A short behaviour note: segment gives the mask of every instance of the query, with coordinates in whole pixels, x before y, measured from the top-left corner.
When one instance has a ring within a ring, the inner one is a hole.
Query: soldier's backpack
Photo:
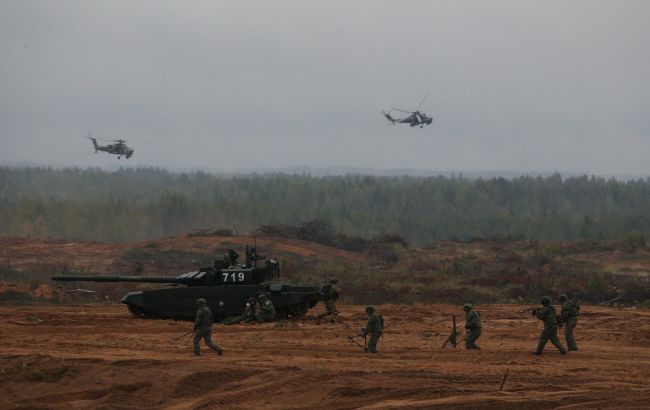
[[[384,319],[382,315],[381,314],[377,314],[379,320],[381,331],[383,332],[385,327],[384,324]]]

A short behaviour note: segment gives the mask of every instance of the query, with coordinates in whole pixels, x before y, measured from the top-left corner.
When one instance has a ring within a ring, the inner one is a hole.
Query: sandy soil
[[[340,306],[344,323],[318,325],[312,316],[297,322],[256,325],[214,326],[214,338],[226,349],[223,358],[203,347],[203,357],[193,357],[190,346],[173,340],[192,327],[188,322],[131,319],[123,305],[81,305],[71,306],[0,307],[0,408],[86,409],[145,408],[196,409],[235,408],[429,408],[452,409],[487,408],[502,409],[649,408],[650,397],[650,311],[585,306],[576,332],[581,351],[562,356],[550,344],[542,357],[531,355],[542,323],[518,312],[522,306],[493,305],[477,307],[484,317],[484,331],[479,343],[483,350],[440,349],[450,330],[451,313],[461,314],[459,307],[443,305],[379,306],[387,327],[377,355],[366,354],[344,339],[364,324],[363,306]],[[510,370],[502,392],[498,390],[506,368]]]

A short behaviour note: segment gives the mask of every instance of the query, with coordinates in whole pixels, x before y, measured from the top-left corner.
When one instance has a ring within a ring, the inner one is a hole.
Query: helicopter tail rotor
[[[93,144],[94,150],[95,148],[95,153],[99,152],[98,151],[98,146],[96,138],[92,137],[90,131],[88,134],[88,138],[90,139]]]
[[[390,112],[381,111],[381,114],[386,118],[387,122],[393,125],[394,125],[397,120],[393,118],[390,114]]]

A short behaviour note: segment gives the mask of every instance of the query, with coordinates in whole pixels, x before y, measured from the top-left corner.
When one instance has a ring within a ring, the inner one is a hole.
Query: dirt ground
[[[580,350],[563,357],[550,343],[541,357],[531,355],[542,323],[520,312],[522,306],[490,305],[476,308],[483,314],[484,331],[479,341],[480,351],[440,348],[450,331],[452,313],[461,314],[460,307],[444,305],[378,306],[386,322],[386,332],[377,355],[364,354],[360,348],[346,341],[345,337],[358,331],[364,320],[363,306],[339,306],[344,323],[318,325],[313,316],[323,308],[319,305],[303,321],[247,325],[214,325],[214,338],[226,350],[222,358],[203,346],[203,357],[193,357],[190,345],[173,339],[191,329],[191,322],[133,319],[122,304],[70,306],[0,307],[0,408],[78,409],[110,409],[317,408],[330,409],[363,408],[503,409],[648,408],[650,400],[650,311],[585,306],[576,332]],[[498,391],[506,368],[509,372],[502,391]]]

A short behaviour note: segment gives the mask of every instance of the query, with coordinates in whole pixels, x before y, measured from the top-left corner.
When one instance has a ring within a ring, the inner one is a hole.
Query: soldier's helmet
[[[259,295],[258,294],[258,299],[261,300],[265,300],[267,299],[267,295],[263,293]]]
[[[248,298],[248,302],[255,302],[256,300],[256,298],[251,296],[251,297]]]
[[[371,313],[375,311],[375,309],[372,305],[368,305],[365,309],[365,310],[367,313]]]
[[[330,283],[334,284],[338,282],[338,279],[334,277],[335,278],[331,278],[329,281],[329,283]]]
[[[561,294],[558,299],[559,302],[563,302],[567,300],[568,298],[566,294]]]
[[[548,297],[546,296],[541,299],[541,304],[544,306],[549,306],[551,303],[551,299]]]
[[[464,303],[463,310],[467,312],[472,311],[473,307],[471,304],[467,303],[465,305]]]
[[[196,305],[199,306],[205,306],[207,305],[207,301],[203,298],[199,298],[198,300],[197,298]]]

